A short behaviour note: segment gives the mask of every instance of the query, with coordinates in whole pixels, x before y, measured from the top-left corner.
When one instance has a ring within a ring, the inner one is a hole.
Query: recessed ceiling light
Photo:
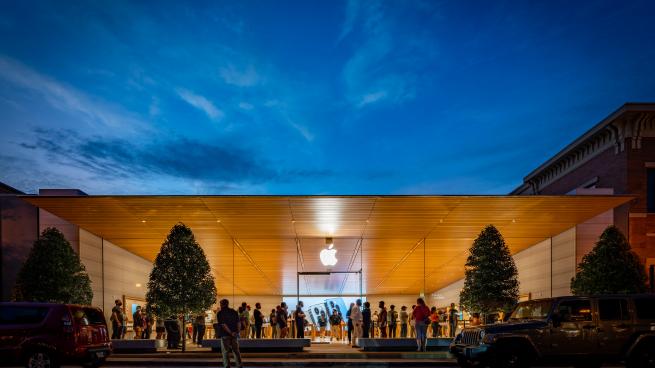
[[[142,223],[146,223],[146,220],[141,220]]]
[[[219,219],[217,219],[216,222],[219,223],[222,221]]]
[[[142,285],[143,284],[137,283],[134,285],[138,288],[140,288]]]

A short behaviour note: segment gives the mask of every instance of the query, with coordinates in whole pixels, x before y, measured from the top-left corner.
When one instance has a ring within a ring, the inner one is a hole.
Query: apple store
[[[62,230],[81,257],[92,280],[94,304],[109,312],[115,299],[124,299],[127,305],[143,303],[149,273],[162,242],[175,222],[182,222],[191,228],[210,261],[220,298],[226,297],[233,303],[262,304],[264,311],[269,311],[284,300],[292,307],[300,297],[312,314],[332,303],[342,309],[357,298],[369,299],[375,306],[380,299],[390,304],[411,306],[422,295],[430,306],[442,307],[458,301],[469,246],[485,225],[493,224],[500,230],[512,252],[519,270],[522,299],[530,299],[570,294],[569,284],[579,257],[578,248],[589,248],[612,219],[612,210],[630,201],[632,197],[608,195],[524,196],[90,196],[77,191],[59,191],[15,196],[15,206],[3,206],[3,212],[12,211],[16,214],[39,214],[26,227],[45,228],[52,225]],[[3,256],[4,284],[13,282],[11,261]],[[3,284],[3,298],[7,297],[9,286]],[[24,222],[27,215],[14,217]],[[26,256],[15,250],[16,257]]]

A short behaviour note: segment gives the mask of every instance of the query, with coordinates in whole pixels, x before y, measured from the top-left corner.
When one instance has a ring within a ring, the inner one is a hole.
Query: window
[[[105,320],[103,315],[102,312],[94,308],[84,308],[85,313],[90,323],[90,324],[94,325],[101,324],[99,325],[103,325],[105,324]]]
[[[523,302],[519,303],[511,315],[511,320],[532,319],[545,319],[548,315],[551,309],[552,301],[548,300],[542,301],[535,301]]]
[[[627,300],[623,299],[602,299],[598,301],[599,307],[599,316],[600,320],[607,321],[628,320],[629,316],[627,306]]]
[[[44,319],[48,312],[48,307],[33,307],[11,306],[2,306],[0,309],[0,325],[29,324],[35,324],[40,323]]]
[[[590,300],[568,300],[560,303],[558,307],[558,311],[560,315],[563,322],[591,321],[592,319]]]
[[[640,298],[634,300],[636,311],[637,318],[641,320],[655,320],[655,298]]]
[[[655,212],[655,169],[649,168],[647,171],[647,210],[650,214]]]

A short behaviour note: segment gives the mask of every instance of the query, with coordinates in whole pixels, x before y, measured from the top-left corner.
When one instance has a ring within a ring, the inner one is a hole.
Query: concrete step
[[[243,365],[247,367],[368,367],[435,367],[439,366],[446,367],[451,367],[456,366],[456,362],[451,359],[286,359],[282,358],[276,359],[243,357]],[[105,365],[114,367],[125,366],[168,367],[195,366],[203,367],[208,366],[216,367],[222,365],[222,360],[218,358],[206,359],[180,359],[176,358],[166,359],[159,359],[137,358],[132,355],[129,359],[113,357],[109,358]]]
[[[268,359],[272,360],[287,359],[296,359],[300,360],[305,359],[320,360],[343,359],[351,360],[374,359],[402,359],[425,360],[435,359],[440,360],[451,360],[452,356],[446,352],[363,352],[356,349],[351,352],[312,352],[282,353],[263,352],[261,353],[243,353],[241,354],[244,359]],[[171,360],[195,360],[220,359],[220,353],[206,352],[172,352],[170,353],[134,354],[115,354],[111,355],[110,359],[119,359],[125,361],[132,359]]]

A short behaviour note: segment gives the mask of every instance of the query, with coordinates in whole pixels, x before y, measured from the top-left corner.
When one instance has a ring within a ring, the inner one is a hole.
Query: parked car
[[[107,325],[102,311],[98,308],[87,306],[44,303],[36,303],[20,302],[18,303],[0,303],[0,362],[7,364],[23,364],[27,367],[53,368],[63,364],[79,364],[87,366],[100,366],[112,351]]]
[[[537,361],[563,362],[577,366],[596,367],[605,362],[624,362],[627,367],[655,367],[655,294],[611,295],[591,297],[562,297],[530,301],[519,303],[511,314],[507,323],[487,325],[464,329],[450,345],[450,352],[456,356],[460,366],[478,365],[496,367],[528,367]]]

